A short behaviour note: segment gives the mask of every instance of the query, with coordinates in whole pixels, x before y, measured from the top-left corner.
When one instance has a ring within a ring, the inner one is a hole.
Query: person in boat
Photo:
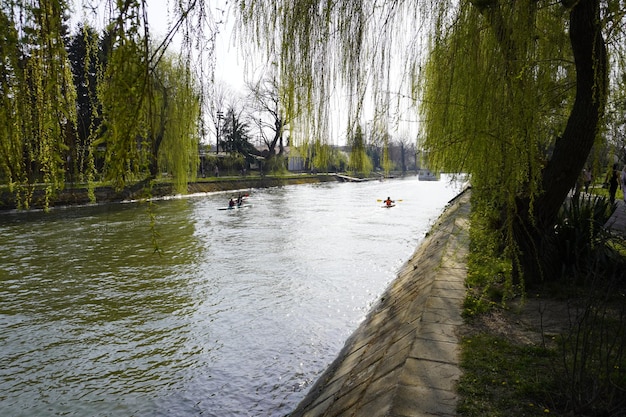
[[[235,204],[236,204],[235,201],[231,195],[231,197],[229,201],[229,208],[234,208]]]
[[[389,207],[393,205],[392,204],[396,201],[390,199],[390,197],[388,197],[384,202],[388,208]]]
[[[241,206],[243,203],[243,196],[240,192],[237,199],[237,206]]]

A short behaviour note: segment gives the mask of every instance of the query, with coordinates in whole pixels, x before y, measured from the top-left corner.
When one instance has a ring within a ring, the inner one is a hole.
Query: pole
[[[216,154],[220,153],[219,152],[219,148],[220,130],[220,122],[223,118],[223,112],[221,111],[217,111],[217,116],[218,120],[217,121],[216,140]]]

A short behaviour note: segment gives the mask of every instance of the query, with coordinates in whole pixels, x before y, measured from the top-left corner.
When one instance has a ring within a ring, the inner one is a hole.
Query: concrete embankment
[[[301,175],[252,177],[233,177],[215,178],[189,183],[187,191],[192,193],[214,192],[241,189],[264,188],[295,184],[326,182],[339,180],[335,175],[329,174],[310,175],[305,174]],[[173,184],[166,182],[158,182],[149,187],[144,183],[131,185],[122,190],[118,190],[110,186],[100,186],[94,188],[95,203],[102,203],[168,196],[176,194]],[[61,206],[82,205],[91,203],[88,190],[85,186],[75,187],[68,184],[65,189],[56,191],[50,199],[49,206]],[[17,208],[17,194],[6,189],[0,191],[0,210],[9,210]],[[42,208],[45,203],[45,192],[41,187],[31,189],[26,189],[22,191],[31,195],[29,208]]]
[[[466,261],[469,237],[470,190],[466,190],[452,200],[422,243],[400,272],[362,324],[348,340],[337,358],[321,376],[291,416],[323,417],[344,416],[382,417],[455,416],[457,399],[456,388],[461,372],[458,365],[460,352],[457,331],[462,324],[461,306],[465,293]]]

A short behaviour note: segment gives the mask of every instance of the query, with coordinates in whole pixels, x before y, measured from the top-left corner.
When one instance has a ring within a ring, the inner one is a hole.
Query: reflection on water
[[[213,416],[284,415],[294,408],[314,380],[334,358],[350,333],[354,330],[457,189],[442,182],[420,182],[410,179],[358,184],[318,184],[252,191],[250,210],[220,211],[230,194],[222,193],[157,202],[153,207],[143,204],[123,204],[54,210],[50,213],[3,213],[0,222],[0,415]],[[148,208],[157,216],[156,229],[161,254],[154,252]],[[381,209],[378,200],[389,196],[403,201],[392,209]]]

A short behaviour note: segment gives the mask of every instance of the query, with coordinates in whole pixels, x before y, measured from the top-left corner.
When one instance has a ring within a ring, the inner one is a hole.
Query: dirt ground
[[[462,336],[468,335],[479,332],[484,332],[503,337],[514,343],[528,345],[551,344],[552,336],[565,332],[575,320],[578,310],[572,305],[565,301],[551,299],[527,298],[528,299],[508,301],[507,308],[494,309],[488,313],[480,315],[469,322],[462,330]]]

